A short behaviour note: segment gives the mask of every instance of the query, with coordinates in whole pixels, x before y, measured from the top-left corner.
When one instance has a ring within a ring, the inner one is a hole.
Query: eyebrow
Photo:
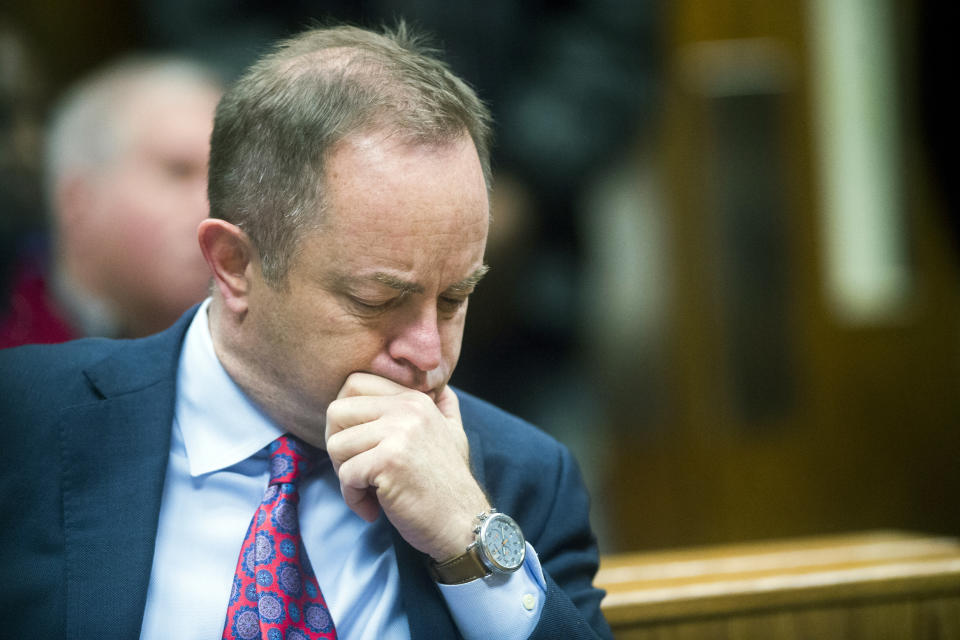
[[[423,293],[424,289],[422,285],[404,280],[393,275],[381,272],[373,274],[372,279],[382,284],[398,291],[402,294]],[[489,270],[489,265],[483,264],[472,273],[464,279],[449,286],[445,291],[451,293],[470,293],[476,286]]]
[[[418,293],[423,293],[424,289],[421,285],[407,281],[392,275],[381,272],[373,274],[372,279],[382,284],[399,291],[403,294]]]
[[[452,293],[462,293],[467,294],[473,291],[473,290],[486,274],[489,270],[489,265],[483,264],[466,278],[448,287],[445,291]]]

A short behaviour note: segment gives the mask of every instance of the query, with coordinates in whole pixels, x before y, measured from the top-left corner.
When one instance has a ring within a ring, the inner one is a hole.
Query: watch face
[[[510,517],[500,513],[491,515],[482,525],[480,535],[480,546],[487,560],[491,564],[493,569],[501,571],[514,571],[522,565],[525,554],[525,541],[522,533],[516,522]]]

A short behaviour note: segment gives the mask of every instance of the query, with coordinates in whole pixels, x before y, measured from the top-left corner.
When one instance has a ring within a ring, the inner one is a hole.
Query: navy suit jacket
[[[0,550],[6,575],[0,583],[0,606],[5,632],[14,637],[134,639],[139,636],[152,562],[173,418],[179,351],[194,309],[166,331],[143,339],[126,341],[87,339],[55,346],[32,346],[0,351],[0,531]],[[588,523],[588,500],[576,463],[564,447],[530,425],[467,394],[458,391],[475,476],[499,510],[513,515],[537,551],[549,585],[541,620],[533,637],[545,639],[611,637],[598,606],[603,592],[593,588],[592,579],[597,567],[597,548]],[[438,590],[426,570],[426,558],[394,533],[403,602],[413,638],[435,639],[460,637]]]

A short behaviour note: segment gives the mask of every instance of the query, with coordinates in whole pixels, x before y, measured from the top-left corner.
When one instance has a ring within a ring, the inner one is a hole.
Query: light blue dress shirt
[[[209,330],[207,300],[199,309],[188,330],[181,353],[171,445],[141,636],[142,640],[219,638],[222,633],[231,584],[244,534],[268,481],[267,445],[283,433],[234,383],[216,357]],[[300,519],[304,544],[342,640],[385,640],[410,638],[406,615],[401,606],[399,574],[388,523],[383,516],[371,525],[354,514],[344,503],[330,462],[326,459],[315,472],[301,481]],[[525,567],[506,578],[493,577],[455,586],[438,585],[456,624],[466,638],[522,639],[528,637],[539,620],[546,588],[537,555],[528,543]]]

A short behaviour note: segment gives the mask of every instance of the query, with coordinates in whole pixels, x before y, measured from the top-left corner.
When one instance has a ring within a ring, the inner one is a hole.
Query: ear
[[[256,252],[247,234],[237,226],[220,219],[209,218],[202,221],[198,228],[198,239],[201,251],[212,272],[215,284],[227,308],[235,314],[242,315],[247,309]]]

